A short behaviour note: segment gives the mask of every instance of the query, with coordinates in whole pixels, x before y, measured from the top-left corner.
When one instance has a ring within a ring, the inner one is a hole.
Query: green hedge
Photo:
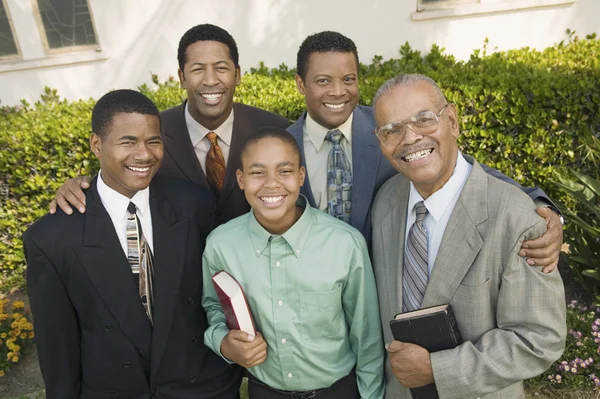
[[[555,200],[567,199],[549,182],[554,169],[568,166],[583,172],[597,167],[586,160],[580,148],[581,139],[600,132],[600,41],[594,35],[579,41],[572,33],[569,39],[541,52],[527,48],[505,52],[486,54],[486,47],[476,50],[466,62],[458,61],[435,45],[425,57],[406,44],[400,48],[400,58],[387,60],[375,56],[370,64],[360,66],[361,103],[369,105],[376,90],[386,79],[402,72],[418,72],[426,74],[439,82],[450,101],[456,103],[461,114],[461,145],[464,151],[481,161],[500,170],[524,184],[542,186]],[[39,102],[31,105],[24,102],[21,106],[0,108],[0,180],[9,184],[10,192],[0,209],[0,291],[23,284],[24,264],[20,237],[25,228],[44,213],[58,186],[68,178],[97,171],[97,164],[87,148],[93,99],[69,102],[60,99],[55,90],[47,89]],[[279,113],[293,122],[304,109],[303,97],[295,89],[294,72],[283,65],[271,70],[261,65],[244,75],[235,100]],[[171,78],[163,82],[153,75],[153,85],[139,87],[162,109],[178,104],[185,96],[177,81]]]

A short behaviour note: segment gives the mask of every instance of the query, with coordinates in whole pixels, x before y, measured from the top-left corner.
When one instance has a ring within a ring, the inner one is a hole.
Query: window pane
[[[2,0],[0,0],[0,57],[11,55],[15,55],[19,53],[18,52],[13,34],[6,10],[4,4]]]
[[[97,44],[96,36],[94,31],[88,6],[87,0],[37,0],[39,9],[47,39],[48,45],[50,49],[60,48],[84,45],[92,45]]]

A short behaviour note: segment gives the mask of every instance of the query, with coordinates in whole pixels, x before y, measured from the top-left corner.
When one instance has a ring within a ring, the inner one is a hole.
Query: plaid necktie
[[[328,155],[327,180],[327,187],[328,213],[333,216],[350,224],[351,206],[352,182],[352,172],[350,163],[340,143],[343,134],[337,129],[328,132],[325,139],[331,142],[333,146]]]
[[[218,195],[222,188],[226,171],[226,166],[223,154],[218,142],[218,135],[214,132],[209,132],[206,136],[210,142],[211,146],[206,157],[206,174],[208,182],[214,192]]]
[[[127,209],[128,213],[126,228],[127,232],[127,253],[129,262],[133,273],[139,275],[139,295],[149,320],[153,325],[152,309],[153,299],[153,286],[152,282],[153,276],[153,263],[151,251],[142,231],[140,223],[136,213],[136,205],[130,202]]]
[[[415,204],[416,215],[416,219],[409,231],[404,256],[403,279],[403,312],[415,310],[420,308],[428,282],[428,235],[423,223],[424,218],[428,212],[422,200]]]

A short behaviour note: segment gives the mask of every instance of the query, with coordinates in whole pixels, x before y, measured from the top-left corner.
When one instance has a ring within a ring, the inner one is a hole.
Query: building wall
[[[414,20],[417,7],[417,0],[219,0],[89,0],[101,50],[49,57],[45,55],[32,10],[32,0],[6,0],[24,61],[0,61],[0,98],[2,106],[17,104],[22,98],[32,102],[38,99],[45,85],[57,89],[60,96],[70,99],[98,97],[110,89],[121,88],[134,88],[141,84],[150,82],[150,73],[158,74],[163,79],[177,74],[176,52],[179,39],[186,30],[196,24],[209,22],[227,29],[238,42],[242,69],[246,70],[263,61],[269,66],[276,66],[283,62],[294,67],[297,48],[307,35],[324,30],[336,30],[352,38],[356,42],[361,60],[368,63],[375,54],[385,58],[396,57],[400,46],[406,42],[426,53],[433,43],[445,47],[447,52],[461,59],[468,58],[474,49],[482,47],[485,38],[489,39],[489,50],[502,50],[527,46],[542,49],[566,38],[566,28],[575,29],[580,36],[599,31],[600,0],[575,0],[571,3],[525,9],[421,20]],[[485,2],[514,4],[518,1],[526,1],[532,4],[546,4],[560,0],[481,0]]]

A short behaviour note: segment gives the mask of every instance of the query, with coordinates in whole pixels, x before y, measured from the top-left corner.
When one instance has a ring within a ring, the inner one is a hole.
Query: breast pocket
[[[478,339],[481,333],[495,327],[495,309],[491,304],[495,302],[491,290],[491,279],[488,278],[485,282],[477,285],[466,285],[460,284],[457,289],[451,302],[457,321],[463,339],[471,340]]]
[[[302,292],[300,298],[300,319],[301,324],[299,329],[303,338],[310,340],[337,337],[341,334],[343,317],[341,294],[343,289],[341,286],[334,290],[326,292]]]

